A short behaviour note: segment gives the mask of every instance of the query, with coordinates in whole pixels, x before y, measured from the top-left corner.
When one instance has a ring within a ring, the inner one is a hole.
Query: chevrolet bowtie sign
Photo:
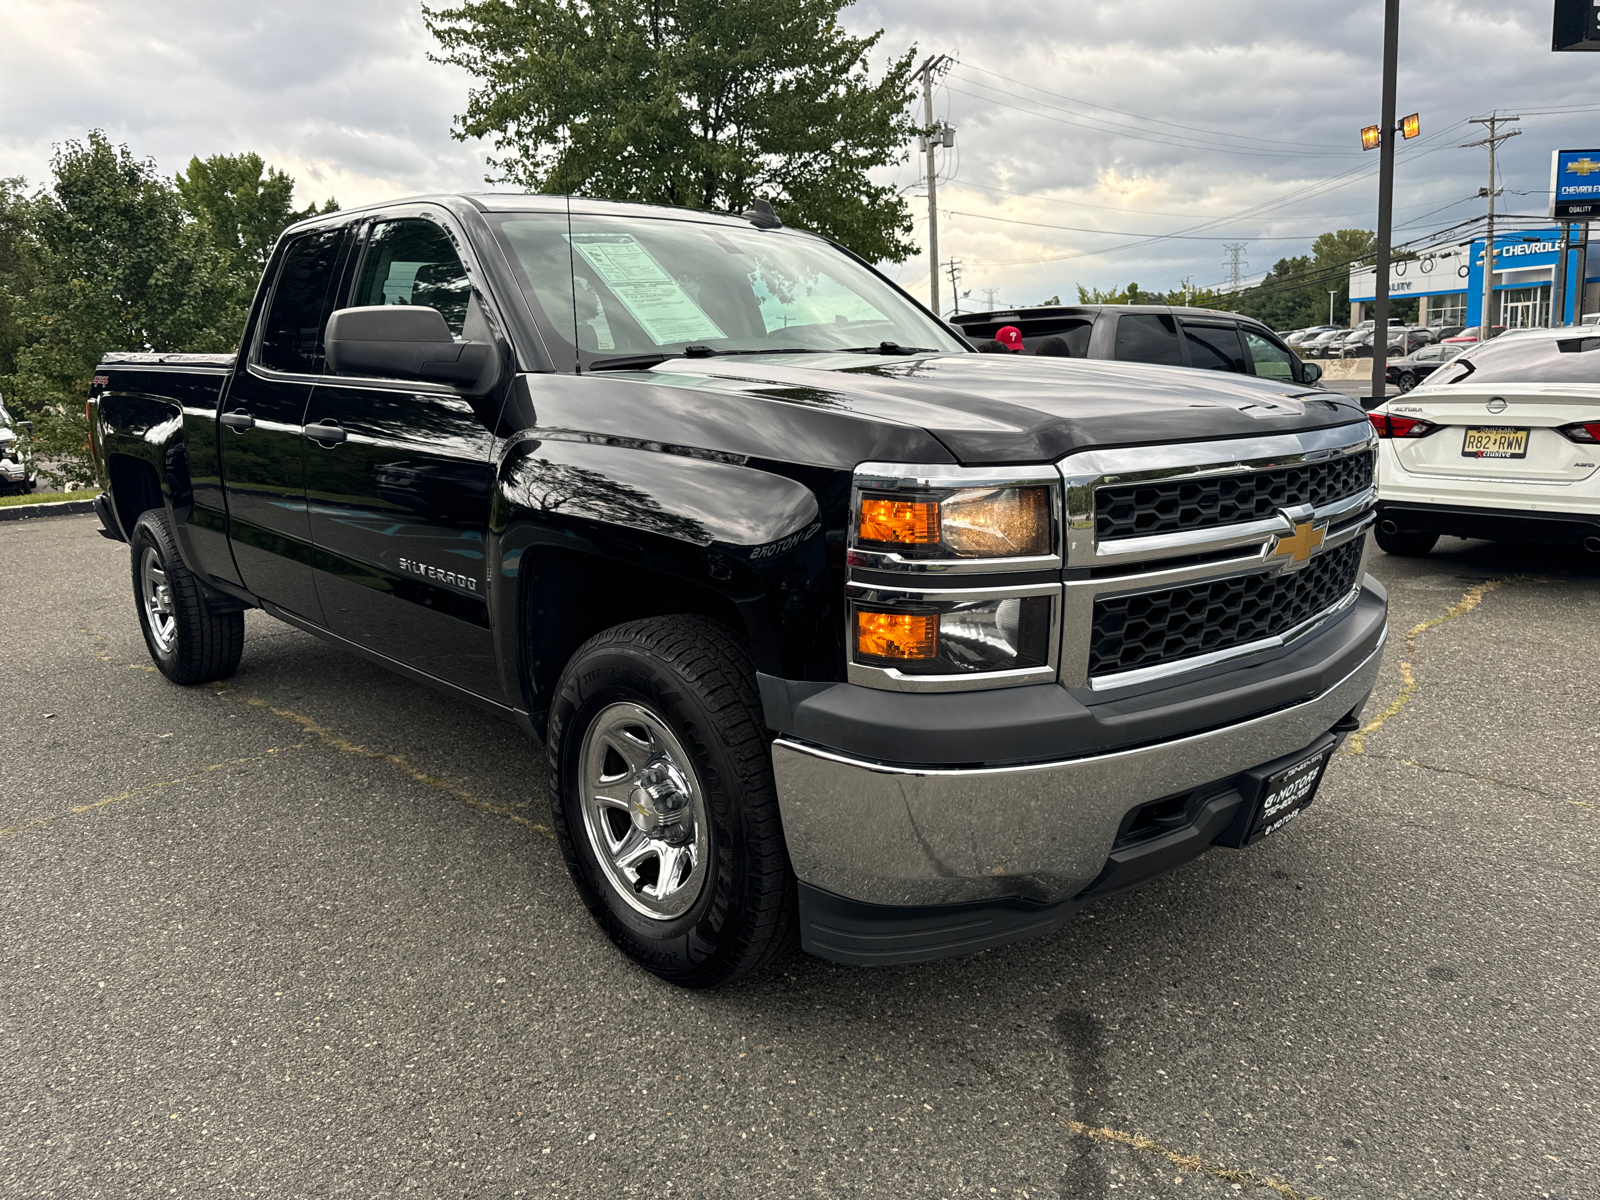
[[[1579,220],[1600,219],[1600,150],[1557,150],[1552,154],[1551,195],[1550,217],[1559,220]]]

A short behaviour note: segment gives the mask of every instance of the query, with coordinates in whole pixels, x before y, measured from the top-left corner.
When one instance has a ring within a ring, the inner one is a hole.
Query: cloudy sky
[[[958,126],[958,146],[940,164],[941,256],[961,259],[964,307],[1030,303],[1083,286],[1214,286],[1226,279],[1224,244],[1243,243],[1247,278],[1306,248],[1323,229],[1374,226],[1377,154],[1358,150],[1357,128],[1378,121],[1382,5],[1246,0],[860,0],[845,16],[857,32],[883,28],[885,52],[912,46],[957,60],[936,93],[937,114]],[[463,72],[432,63],[418,0],[280,0],[272,6],[231,0],[0,0],[0,175],[46,180],[52,145],[97,127],[174,173],[192,156],[255,150],[296,177],[301,204],[333,195],[346,205],[425,191],[482,189],[486,147],[448,136],[471,81]],[[1524,133],[1502,148],[1503,212],[1543,213],[1552,148],[1600,146],[1600,56],[1550,53],[1551,0],[1405,0],[1401,29],[1399,113],[1421,112],[1424,135],[1399,149],[1395,240],[1419,238],[1481,213],[1486,153],[1458,146],[1480,135],[1466,120],[1494,109],[1521,114]],[[915,160],[889,174],[914,202],[922,240],[927,216]],[[888,270],[925,299],[926,260],[911,259]]]

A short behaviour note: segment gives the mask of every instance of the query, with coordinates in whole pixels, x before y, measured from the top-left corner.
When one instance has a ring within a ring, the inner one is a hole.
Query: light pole
[[[1330,299],[1330,304],[1328,322],[1330,326],[1334,324],[1334,303],[1337,293],[1337,289],[1332,289],[1328,291]]]
[[[1378,206],[1373,347],[1371,386],[1372,404],[1381,404],[1386,397],[1387,387],[1386,365],[1389,293],[1390,242],[1392,223],[1398,26],[1399,22],[1399,0],[1385,0],[1381,113],[1380,172]]]

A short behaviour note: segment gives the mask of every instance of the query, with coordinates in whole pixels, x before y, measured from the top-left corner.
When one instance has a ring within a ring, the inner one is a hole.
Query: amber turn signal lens
[[[935,658],[937,651],[938,616],[864,611],[856,611],[856,657],[911,660]]]
[[[862,498],[857,536],[860,541],[909,545],[933,545],[939,541],[940,531],[939,508],[937,502]]]

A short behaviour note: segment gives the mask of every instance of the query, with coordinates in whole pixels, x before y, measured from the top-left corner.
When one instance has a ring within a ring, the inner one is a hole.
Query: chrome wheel
[[[706,878],[710,847],[704,796],[686,751],[664,721],[644,705],[618,701],[599,711],[585,732],[579,758],[580,803],[589,843],[609,884],[628,905],[648,918],[665,921],[688,912],[700,894]]]
[[[146,620],[152,639],[161,653],[169,655],[177,644],[177,621],[171,588],[161,561],[154,548],[146,546],[142,553],[139,572],[140,594]]]

